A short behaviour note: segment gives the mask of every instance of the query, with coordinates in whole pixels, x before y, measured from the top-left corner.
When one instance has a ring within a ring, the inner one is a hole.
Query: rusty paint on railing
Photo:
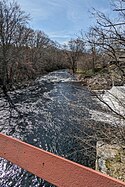
[[[28,171],[49,182],[57,186],[62,187],[125,187],[125,183],[116,179],[110,177],[106,175],[100,173],[91,169],[78,164],[55,155],[46,151],[40,149],[16,139],[7,136],[0,133],[0,157],[4,158],[13,163]]]

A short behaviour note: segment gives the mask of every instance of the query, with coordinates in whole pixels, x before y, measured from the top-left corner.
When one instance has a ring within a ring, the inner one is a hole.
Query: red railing
[[[62,187],[125,187],[125,183],[96,171],[73,162],[65,159],[43,150],[28,144],[21,141],[8,136],[4,135],[0,133],[0,157],[4,158],[13,163],[45,180],[57,186]]]

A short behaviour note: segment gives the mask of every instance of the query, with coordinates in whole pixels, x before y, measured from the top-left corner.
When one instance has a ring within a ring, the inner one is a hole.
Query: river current
[[[91,117],[91,111],[96,111],[99,107],[98,103],[93,99],[93,97],[87,88],[82,86],[80,82],[78,82],[74,76],[70,74],[67,70],[60,70],[48,74],[36,80],[33,85],[27,88],[18,90],[14,92],[10,92],[9,94],[16,108],[20,111],[21,115],[14,109],[10,109],[8,102],[1,95],[0,102],[0,129],[2,133],[15,137],[35,146],[51,152],[69,159],[81,164],[94,168],[95,162],[95,140],[91,141],[92,146],[87,145],[91,129],[87,125],[94,122]],[[44,181],[13,164],[1,158],[0,161],[0,187],[28,187],[49,186],[53,186]]]

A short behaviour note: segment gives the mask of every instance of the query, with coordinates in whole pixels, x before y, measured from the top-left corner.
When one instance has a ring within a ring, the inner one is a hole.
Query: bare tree
[[[6,90],[10,80],[9,81],[8,72],[8,68],[9,62],[10,64],[13,59],[12,58],[12,51],[13,51],[16,44],[21,42],[20,36],[23,31],[22,31],[25,27],[29,18],[29,16],[24,13],[20,8],[21,7],[14,2],[10,3],[6,2],[8,1],[3,0],[1,1],[0,2],[0,40],[1,56],[0,54],[1,62],[1,82],[4,90]]]
[[[95,38],[95,33],[93,28],[90,28],[89,32],[86,34],[87,41],[89,50],[90,56],[92,56],[92,61],[91,59],[92,63],[92,71],[95,72],[95,68],[97,60],[98,60],[98,56],[100,56],[98,54],[100,50],[100,49],[99,45],[96,44],[97,40],[96,36]]]
[[[88,37],[88,41],[91,46],[92,46],[93,62],[96,61],[96,53],[95,49],[99,49],[101,52],[102,56],[105,56],[107,59],[107,64],[104,64],[108,67],[110,62],[111,62],[115,65],[119,72],[119,76],[121,77],[122,83],[123,85],[124,79],[125,71],[122,64],[124,63],[124,59],[122,57],[123,52],[124,54],[125,48],[125,38],[124,27],[125,23],[124,10],[124,1],[118,0],[111,6],[113,6],[113,10],[116,11],[116,19],[113,19],[109,17],[102,12],[98,11],[94,9],[92,14],[93,14],[95,18],[97,23],[95,26],[91,27]],[[117,8],[117,12],[114,8],[115,7]],[[116,3],[117,1],[117,5]]]
[[[77,65],[77,62],[80,56],[81,56],[85,49],[85,43],[82,39],[78,38],[76,39],[72,40],[74,39],[72,39],[69,41],[67,47],[66,45],[64,46],[66,57],[67,55],[67,60],[70,65],[70,69],[71,68],[73,73],[75,73]]]

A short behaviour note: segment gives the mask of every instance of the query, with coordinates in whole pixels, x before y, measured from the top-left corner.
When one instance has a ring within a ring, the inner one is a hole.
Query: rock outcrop
[[[96,151],[97,151],[96,164],[96,170],[98,170],[103,173],[108,174],[108,175],[121,180],[125,182],[125,146],[120,146],[116,144],[110,145],[103,142],[97,142]]]

